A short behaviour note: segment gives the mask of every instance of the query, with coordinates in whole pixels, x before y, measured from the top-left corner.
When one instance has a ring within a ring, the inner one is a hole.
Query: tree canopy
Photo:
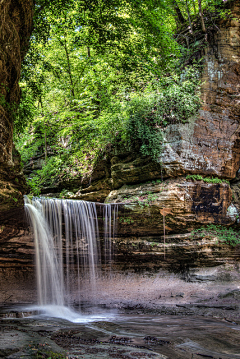
[[[192,61],[190,67],[183,66],[183,58],[190,53],[198,41],[194,30],[199,23],[203,41],[207,41],[205,34],[209,25],[216,26],[215,19],[220,16],[228,16],[222,0],[41,0],[35,3],[34,30],[31,39],[31,45],[23,64],[21,82],[22,98],[15,120],[15,141],[22,155],[23,161],[27,161],[35,155],[44,154],[44,162],[41,170],[37,170],[29,182],[36,192],[41,186],[52,181],[86,174],[92,167],[95,159],[103,152],[105,147],[110,144],[117,150],[121,146],[129,150],[134,147],[144,155],[149,155],[157,161],[161,150],[161,129],[170,122],[185,121],[197,111],[200,102],[197,91],[199,80],[199,63]],[[187,28],[187,33],[182,31]]]

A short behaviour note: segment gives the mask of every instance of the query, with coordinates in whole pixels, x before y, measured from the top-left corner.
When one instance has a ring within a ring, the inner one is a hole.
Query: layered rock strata
[[[21,170],[20,157],[13,145],[13,129],[14,113],[19,102],[20,96],[20,89],[18,83],[20,76],[21,64],[28,47],[29,38],[32,30],[33,4],[31,0],[2,0],[0,4],[1,21],[0,32],[0,128],[0,274],[1,290],[0,292],[1,302],[10,301],[13,295],[8,290],[17,290],[21,287],[24,298],[24,284],[26,284],[26,273],[30,272],[32,278],[33,254],[32,239],[26,233],[27,226],[24,220],[23,199],[23,193],[26,192],[26,182]]]
[[[117,190],[111,192],[106,201],[113,203],[119,203],[118,213],[117,236],[115,240],[116,251],[115,264],[116,268],[135,271],[154,270],[161,268],[169,269],[177,272],[197,267],[210,267],[226,263],[231,263],[240,259],[240,253],[239,246],[231,247],[212,235],[203,235],[192,230],[208,224],[230,226],[236,221],[237,212],[232,205],[232,191],[228,183],[213,184],[200,181],[187,181],[183,178],[177,181],[171,180],[166,182],[135,185],[126,185]],[[164,240],[164,226],[166,235]],[[162,217],[165,211],[165,218]]]
[[[182,233],[191,232],[194,228],[211,223],[227,225],[233,224],[236,219],[237,213],[232,213],[230,205],[232,200],[232,192],[230,186],[226,183],[215,184],[211,183],[205,183],[202,181],[187,181],[184,179],[177,180],[169,180],[168,183],[146,184],[129,186],[125,185],[118,190],[112,191],[107,198],[107,202],[114,203],[121,203],[124,209],[126,218],[122,217],[122,222],[127,223],[127,217],[132,224],[124,234],[153,235],[163,233],[163,217],[161,213],[162,209],[167,209],[169,213],[166,217],[167,232],[171,233]],[[121,226],[121,220],[120,221],[119,226]]]
[[[18,208],[0,212],[0,284],[0,303],[22,302],[31,301],[36,294],[34,268],[34,242],[32,236],[29,232],[29,225],[25,215],[24,208]]]

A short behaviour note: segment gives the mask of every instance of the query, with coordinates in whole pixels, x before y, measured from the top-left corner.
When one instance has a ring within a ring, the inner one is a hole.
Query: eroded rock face
[[[13,117],[14,109],[18,104],[20,97],[20,89],[18,83],[20,76],[21,64],[28,47],[28,43],[32,28],[32,20],[33,12],[31,0],[17,1],[19,0],[3,0],[0,4],[1,21],[0,34],[0,93],[1,97],[0,114],[0,179],[1,183],[0,194],[0,211],[12,207],[11,194],[6,190],[9,185],[14,192],[15,203],[13,205],[22,205],[22,192],[26,187],[25,181],[19,167],[17,158],[13,158]],[[7,200],[10,195],[10,201]]]
[[[21,266],[23,262],[26,265],[33,264],[33,252],[34,244],[32,236],[29,232],[29,224],[23,207],[21,208],[12,209],[6,212],[1,212],[0,215],[0,267],[4,267],[4,263],[8,261],[15,264],[12,266]]]
[[[231,179],[235,177],[239,166],[239,149],[238,145],[239,137],[239,124],[237,119],[233,120],[226,115],[201,109],[199,114],[199,118],[188,123],[179,125],[170,125],[165,132],[165,145],[161,160],[164,171],[168,177],[174,177],[186,174],[200,174],[206,176],[216,176],[220,178],[226,178]]]
[[[116,253],[113,266],[118,271],[126,271],[142,273],[146,272],[156,272],[161,268],[177,273],[183,273],[187,276],[189,269],[200,268],[207,268],[225,264],[232,265],[236,264],[239,260],[240,252],[239,247],[231,247],[215,238],[206,237],[202,238],[189,234],[166,235],[165,240],[165,246],[163,236],[156,235],[151,237],[137,236],[139,237],[122,237],[118,236],[115,240]]]
[[[234,179],[239,168],[240,152],[240,125],[239,121],[240,109],[239,99],[240,93],[240,58],[239,54],[240,42],[240,25],[238,21],[231,20],[227,23],[222,22],[220,31],[216,34],[212,44],[208,49],[205,58],[206,65],[202,78],[202,95],[203,105],[198,117],[190,119],[186,124],[174,124],[167,126],[164,135],[165,144],[162,155],[159,159],[162,169],[162,177],[175,177],[191,173],[207,176],[211,175],[223,178]],[[112,169],[113,187],[117,188],[118,184],[133,183],[135,178],[138,174],[137,169],[137,162],[140,163],[139,167],[143,166],[143,172],[149,171],[149,179],[160,178],[159,165],[155,165],[140,159],[117,161],[116,157]],[[233,8],[233,16],[238,18],[240,14],[240,3],[236,1]],[[143,180],[144,173],[139,176]]]
[[[238,216],[236,208],[232,203],[232,192],[229,184],[223,182],[218,184],[187,180],[182,178],[161,182],[156,180],[151,183],[135,185],[125,185],[109,194],[107,201],[113,203],[119,203],[117,236],[115,240],[116,252],[115,267],[122,270],[139,271],[149,270],[156,271],[160,268],[170,269],[177,272],[196,267],[210,267],[226,263],[232,263],[240,259],[239,246],[231,247],[217,237],[207,236],[203,237],[192,230],[211,223],[228,226],[234,224]],[[166,236],[164,241],[164,222]],[[165,219],[162,217],[165,211]]]
[[[163,217],[160,212],[164,208],[170,209],[171,213],[166,216],[167,233],[184,233],[189,232],[202,225],[213,223],[217,224],[230,225],[234,223],[236,216],[231,216],[228,210],[232,199],[232,192],[230,186],[226,183],[213,184],[200,181],[187,181],[184,179],[179,179],[178,181],[174,180],[162,183],[136,185],[130,186],[126,185],[117,190],[112,191],[107,198],[106,202],[115,203],[122,203],[124,208],[124,215],[119,222],[119,233],[126,235],[136,235],[140,236],[147,235],[163,235]],[[126,224],[132,224],[127,227]]]
[[[222,178],[234,179],[239,168],[240,152],[240,125],[239,121],[240,107],[239,103],[240,89],[240,58],[239,54],[240,42],[240,22],[233,20],[219,22],[220,30],[214,36],[207,50],[205,57],[205,68],[202,77],[203,84],[201,92],[202,94],[203,105],[198,118],[192,119],[186,124],[168,126],[165,132],[165,148],[161,160],[167,175],[171,177],[182,175],[188,173],[199,173],[207,176],[212,175]],[[239,18],[240,14],[240,1],[235,1],[232,9],[233,17]]]
[[[29,38],[32,30],[33,4],[32,0],[2,0],[0,4],[1,23],[0,28],[0,95],[1,99],[0,112],[0,280],[1,284],[0,293],[0,301],[4,303],[19,299],[19,301],[26,300],[26,288],[33,288],[33,277],[34,273],[33,266],[33,243],[32,238],[28,236],[27,225],[24,219],[23,200],[23,195],[26,190],[26,182],[21,170],[20,157],[13,144],[13,116],[14,110],[18,104],[20,97],[20,89],[18,83],[20,76],[21,64],[28,47]],[[21,289],[22,296],[15,295],[14,291],[18,291]]]
[[[111,159],[111,174],[112,186],[115,190],[120,187],[124,184],[129,184],[140,183],[156,179],[163,177],[163,172],[160,164],[152,161],[149,157],[136,156],[133,152],[133,154],[129,154],[125,157],[115,156]]]
[[[34,261],[34,242],[32,236],[29,232],[29,225],[27,221],[23,207],[0,212],[0,280],[1,284],[0,289],[0,303],[23,302],[29,301],[30,302],[36,297]]]

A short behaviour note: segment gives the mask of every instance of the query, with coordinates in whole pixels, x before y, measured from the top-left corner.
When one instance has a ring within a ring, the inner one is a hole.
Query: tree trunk
[[[20,95],[20,89],[18,83],[20,76],[21,64],[28,47],[29,40],[32,29],[33,7],[32,0],[1,0],[0,5],[1,22],[0,31],[0,176],[1,188],[3,188],[7,182],[10,189],[9,198],[6,194],[6,200],[0,201],[0,211],[11,205],[10,197],[17,194],[15,192],[26,187],[25,180],[21,174],[19,157],[15,160],[13,154],[14,150],[13,141],[13,113],[19,103]],[[19,198],[19,204],[23,200]],[[18,156],[15,150],[16,158]],[[15,201],[15,207],[17,202]]]
[[[179,24],[184,24],[185,22],[185,20],[179,7],[176,1],[177,0],[172,0],[173,7],[177,16],[178,20],[181,23]]]
[[[201,4],[201,0],[198,0],[199,10],[199,15],[201,20],[202,30],[205,34],[206,33],[206,29],[205,24],[203,17]]]
[[[193,30],[191,21],[189,9],[188,4],[188,0],[186,0],[186,6],[188,17],[189,25],[191,34],[193,34]]]
[[[75,97],[75,93],[74,88],[73,78],[71,68],[69,53],[67,45],[66,39],[64,39],[64,46],[63,44],[65,52],[67,61],[67,70],[69,77],[69,79],[71,87],[71,94],[73,98]]]

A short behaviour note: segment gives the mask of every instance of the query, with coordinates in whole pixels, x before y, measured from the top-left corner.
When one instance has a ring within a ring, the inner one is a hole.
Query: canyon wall
[[[198,115],[182,124],[171,124],[166,127],[163,134],[164,140],[163,150],[156,162],[137,153],[128,153],[116,154],[110,148],[102,160],[97,163],[90,178],[81,184],[83,188],[74,194],[71,198],[101,202],[110,202],[119,203],[118,224],[118,234],[114,241],[117,251],[115,269],[137,271],[164,268],[179,272],[203,266],[208,267],[229,263],[236,263],[240,258],[239,246],[232,247],[209,236],[202,237],[190,235],[192,230],[211,223],[219,225],[238,227],[240,195],[240,150],[239,146],[240,134],[239,114],[240,110],[240,23],[236,19],[240,19],[240,0],[231,3],[233,19],[222,20],[217,24],[219,28],[209,42],[204,58],[205,64],[202,77],[202,106]],[[33,241],[23,214],[22,203],[22,195],[25,190],[25,181],[21,172],[18,154],[14,152],[12,141],[12,118],[8,107],[0,106],[0,260],[1,302],[21,301],[25,299],[24,292],[26,288],[31,293],[34,274],[33,267]],[[31,1],[1,1],[0,10],[6,15],[0,33],[0,41],[3,45],[0,54],[0,83],[4,84],[0,91],[5,101],[10,104],[19,100],[18,80],[20,73],[20,65],[25,52],[32,25]],[[166,236],[164,245],[163,208],[168,211],[165,224]],[[17,288],[18,294],[14,291],[13,285]],[[194,179],[193,175],[203,176]],[[220,179],[214,182],[211,178]]]
[[[31,0],[17,1],[19,0],[3,0],[0,4],[1,21],[0,34],[0,43],[1,47],[0,54],[0,143],[0,213],[8,210],[11,208],[23,205],[23,198],[22,194],[26,191],[26,183],[20,165],[20,157],[14,148],[13,141],[13,131],[14,113],[19,102],[20,98],[20,90],[18,82],[20,77],[21,65],[23,59],[27,51],[29,39],[32,29],[32,22],[33,12]]]
[[[21,64],[27,51],[30,35],[32,30],[33,6],[32,0],[2,0],[0,4],[1,23],[0,30],[0,271],[1,293],[1,302],[12,299],[13,295],[7,291],[11,287],[16,290],[22,288],[22,294],[25,290],[24,283],[27,284],[26,277],[27,273],[32,272],[33,259],[32,256],[33,252],[31,244],[31,256],[29,257],[28,241],[33,239],[25,236],[28,226],[24,220],[23,195],[27,190],[26,182],[20,164],[20,157],[13,144],[13,131],[14,113],[19,102],[20,98],[20,90],[18,82],[20,77]]]

